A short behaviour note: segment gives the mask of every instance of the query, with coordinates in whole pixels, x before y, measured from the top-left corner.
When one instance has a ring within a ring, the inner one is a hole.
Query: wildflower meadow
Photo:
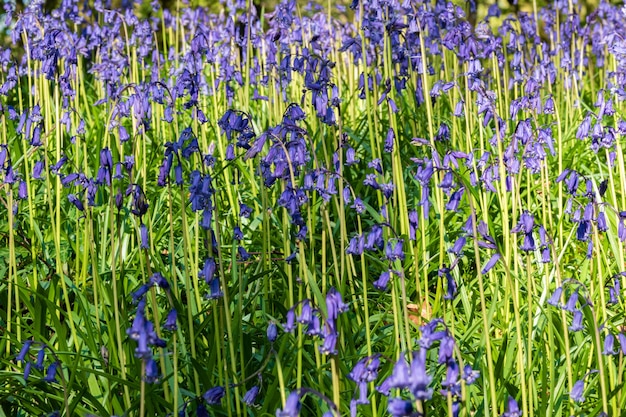
[[[573,0],[537,1],[354,0],[349,4],[287,0],[269,4],[226,0],[211,5],[187,1],[91,0],[5,1],[0,17],[0,416],[277,416],[446,416],[451,417],[626,416],[626,163],[626,8],[617,2]]]

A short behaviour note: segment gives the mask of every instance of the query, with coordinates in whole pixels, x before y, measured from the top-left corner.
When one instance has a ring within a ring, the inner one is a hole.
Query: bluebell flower
[[[247,218],[249,218],[252,212],[252,208],[243,203],[240,203],[239,207],[240,213],[240,217]]]
[[[461,387],[459,381],[459,368],[457,363],[453,359],[446,364],[446,377],[442,384],[443,390],[441,391],[442,395],[446,395],[449,393],[454,396],[459,396],[461,392]]]
[[[258,396],[260,389],[259,385],[255,385],[244,394],[243,401],[246,405],[251,406],[255,405],[257,396]]]
[[[247,251],[243,246],[238,246],[238,254],[240,258],[242,261],[246,261],[250,259],[250,255]]]
[[[351,255],[355,255],[357,256],[362,254],[364,249],[365,241],[363,235],[359,235],[352,237],[347,248],[346,249],[346,254]]]
[[[460,236],[455,242],[453,246],[448,250],[451,253],[455,254],[456,256],[460,256],[462,253],[463,247],[465,246],[466,242],[466,237],[464,236]]]
[[[16,358],[16,361],[20,361],[24,362],[26,360],[26,356],[28,355],[30,348],[34,342],[32,341],[34,340],[26,340],[23,345],[19,353]]]
[[[134,302],[139,302],[149,290],[152,286],[153,285],[152,281],[142,285],[135,291],[131,293],[131,296]]]
[[[163,326],[164,329],[170,331],[175,331],[177,328],[177,313],[176,309],[172,308],[168,313],[165,322]]]
[[[37,370],[42,371],[43,371],[44,367],[45,354],[45,350],[43,346],[39,351],[37,357],[37,359],[34,365]]]
[[[209,293],[206,297],[209,299],[217,299],[223,297],[223,292],[222,292],[219,278],[214,278],[208,282],[209,288]]]
[[[346,150],[346,157],[345,164],[346,166],[350,166],[356,164],[357,164],[361,161],[356,157],[356,152],[354,148],[350,147]]]
[[[214,278],[214,277],[216,270],[216,264],[214,259],[212,258],[209,258],[205,259],[204,265],[202,269],[199,273],[199,278],[203,278],[207,284],[208,283],[211,282]]]
[[[457,292],[457,285],[455,280],[451,272],[451,269],[444,265],[438,272],[438,276],[445,276],[447,283],[447,291],[445,296],[444,294],[444,299],[449,300],[453,300]]]
[[[465,380],[466,384],[470,385],[474,383],[478,378],[480,376],[480,372],[476,370],[473,370],[470,365],[465,365],[463,371],[463,379]]]
[[[216,386],[206,391],[203,395],[204,400],[210,405],[217,405],[221,403],[221,399],[225,396],[225,391],[224,387],[220,386]]]
[[[500,258],[501,256],[499,253],[495,253],[488,261],[483,267],[481,271],[482,274],[485,274],[494,267],[497,262]]]
[[[142,249],[146,249],[146,250],[150,248],[149,244],[148,229],[146,225],[142,223],[140,226],[140,248]]]
[[[332,288],[327,292],[326,300],[327,312],[327,318],[330,320],[336,320],[339,314],[346,312],[350,309],[349,308],[348,304],[344,303],[341,295],[334,287],[330,287]]]
[[[410,387],[411,381],[411,371],[403,353],[400,357],[395,363],[391,375],[387,379],[387,384],[389,388],[399,388],[401,389]]]
[[[576,307],[579,296],[578,290],[575,290],[570,296],[567,302],[563,308],[567,311],[572,312],[578,311],[576,309]]]
[[[378,279],[373,283],[374,288],[375,288],[382,291],[386,291],[391,276],[391,272],[389,271],[383,271],[380,275]]]
[[[19,199],[23,200],[28,198],[28,194],[27,183],[23,180],[19,182],[18,189],[18,199]]]
[[[284,331],[290,333],[294,331],[295,329],[296,317],[295,310],[292,308],[287,311],[286,318],[286,322],[283,327]]]
[[[450,211],[457,212],[459,207],[460,202],[465,190],[465,188],[464,187],[460,187],[457,191],[453,192],[450,196],[450,198],[445,207],[445,209]]]
[[[605,214],[603,211],[599,211],[596,218],[597,227],[599,232],[604,232],[608,230],[608,226],[606,220]]]
[[[33,167],[32,178],[38,180],[42,179],[42,174],[44,170],[46,164],[42,161],[37,161],[34,165]]]
[[[266,333],[267,338],[270,343],[273,343],[276,339],[278,334],[277,331],[277,327],[275,323],[271,321],[268,325]]]
[[[513,397],[509,396],[507,404],[507,411],[503,413],[501,417],[522,417],[522,412],[519,408],[519,406],[517,402]]]
[[[156,272],[150,277],[150,281],[155,285],[162,289],[167,290],[169,289],[169,284],[167,280],[163,277],[161,273],[157,272]]]
[[[420,348],[418,352],[413,352],[413,359],[410,366],[410,384],[409,388],[414,397],[419,400],[427,400],[431,399],[434,390],[428,386],[432,382],[432,378],[426,371],[426,349]]]
[[[618,352],[614,345],[614,336],[610,333],[605,337],[602,354],[607,355],[616,355]]]
[[[455,343],[454,337],[446,336],[441,339],[439,348],[438,361],[441,364],[448,363],[452,359],[454,351]]]
[[[324,326],[323,337],[324,342],[319,348],[320,353],[327,355],[336,355],[337,353],[336,345],[338,336],[338,333],[333,329],[328,326]]]
[[[569,331],[575,332],[583,330],[584,328],[583,323],[582,325],[583,319],[583,312],[577,309],[574,311],[572,323],[569,327]]]
[[[385,198],[390,199],[392,196],[395,189],[395,185],[391,182],[387,183],[381,183],[379,184],[379,188],[382,192],[385,197]]]
[[[385,251],[385,255],[387,259],[391,262],[398,260],[404,260],[405,256],[403,250],[403,240],[398,238],[395,242],[389,241],[386,246]]]
[[[145,381],[150,384],[158,382],[159,378],[159,372],[158,367],[154,359],[150,358],[145,361]]]
[[[563,289],[562,287],[557,287],[557,288],[548,301],[547,301],[549,305],[551,305],[555,307],[559,307],[560,305],[560,300]]]
[[[48,368],[46,372],[46,376],[42,379],[46,382],[49,383],[56,382],[56,375],[57,369],[60,364],[60,363],[56,361],[52,363],[51,363]]]
[[[27,383],[31,372],[32,364],[29,360],[25,365],[24,369],[23,376],[25,383]]]
[[[620,343],[620,347],[622,352],[622,354],[626,355],[626,335],[623,335],[625,334],[621,332],[619,333],[618,334],[618,338]]]
[[[570,392],[570,396],[571,400],[577,403],[581,403],[585,401],[585,397],[583,396],[584,386],[584,379],[583,379],[576,381]]]
[[[394,145],[395,135],[393,128],[389,127],[384,144],[384,152],[388,153],[392,153]]]
[[[413,405],[410,401],[401,398],[395,397],[389,400],[387,410],[393,417],[400,417],[411,416],[414,410]]]
[[[298,417],[301,409],[300,397],[297,391],[292,391],[288,397],[285,403],[284,408],[276,411],[276,417]]]

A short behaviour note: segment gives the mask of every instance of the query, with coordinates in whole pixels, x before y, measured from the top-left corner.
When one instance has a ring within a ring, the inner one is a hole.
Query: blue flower
[[[146,383],[154,383],[158,382],[159,377],[159,373],[157,365],[155,361],[151,358],[150,358],[146,360],[145,365],[145,379]]]
[[[395,397],[390,399],[388,403],[387,411],[394,417],[398,417],[411,416],[414,410],[413,405],[410,401],[400,398]]]
[[[503,416],[501,417],[521,417],[522,413],[516,401],[513,397],[509,396],[508,400],[507,411],[501,415]]]
[[[168,313],[166,319],[166,320],[163,326],[164,329],[170,331],[175,331],[177,328],[177,313],[176,309],[172,308]]]
[[[57,369],[60,364],[61,363],[55,361],[55,362],[51,363],[48,368],[46,374],[46,375],[43,380],[48,383],[56,382],[56,375]]]
[[[276,340],[277,336],[277,327],[275,323],[274,322],[270,322],[267,328],[266,335],[268,340],[272,343]]]
[[[584,379],[583,379],[576,381],[570,393],[570,397],[573,401],[577,403],[581,403],[584,402],[585,398],[583,395],[584,387]]]
[[[252,406],[254,405],[256,401],[256,397],[258,396],[260,389],[259,385],[255,385],[249,390],[245,393],[243,399],[244,403],[248,405],[248,406]]]
[[[220,404],[221,400],[225,395],[225,391],[224,387],[220,386],[216,386],[206,391],[203,395],[203,397],[207,403],[207,404],[212,405],[216,405]]]
[[[276,411],[276,417],[298,417],[300,412],[301,406],[300,401],[300,397],[297,391],[292,391],[286,401],[284,408]]]
[[[31,346],[34,343],[33,340],[26,340],[23,345],[17,357],[16,356],[16,361],[25,361]]]

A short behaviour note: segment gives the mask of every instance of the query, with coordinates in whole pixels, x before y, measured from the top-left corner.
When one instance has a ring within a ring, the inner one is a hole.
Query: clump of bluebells
[[[180,0],[169,10],[156,1],[65,0],[51,11],[40,2],[5,2],[0,20],[0,227],[0,329],[0,401],[4,414],[71,415],[325,415],[460,416],[478,414],[510,417],[535,414],[614,415],[624,408],[623,357],[626,353],[624,310],[626,223],[626,89],[626,10],[602,0],[593,8],[577,0],[524,7],[429,0],[354,0],[347,6],[283,0],[270,9],[258,9],[251,1],[227,0],[209,9]]]

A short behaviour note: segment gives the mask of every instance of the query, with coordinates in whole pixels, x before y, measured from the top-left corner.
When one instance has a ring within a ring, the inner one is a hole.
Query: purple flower
[[[23,200],[28,198],[28,194],[27,183],[24,181],[20,181],[18,187],[18,198],[22,200]]]
[[[81,211],[85,211],[85,207],[83,206],[83,202],[74,194],[68,194],[67,198],[69,202],[73,204],[77,209]]]
[[[245,393],[243,399],[244,403],[248,405],[248,406],[252,406],[254,405],[256,401],[256,397],[258,396],[260,389],[259,385],[255,385],[249,390]]]
[[[584,379],[583,379],[576,381],[570,393],[570,397],[573,401],[577,403],[581,403],[584,402],[585,398],[583,395],[584,387]]]
[[[206,391],[203,395],[203,397],[207,403],[207,404],[212,405],[216,405],[220,404],[221,400],[225,395],[225,391],[224,387],[220,386],[216,386]]]
[[[25,361],[28,353],[32,344],[34,343],[33,340],[26,340],[23,345],[17,357],[16,356],[16,361]]]
[[[216,269],[216,264],[214,259],[212,258],[207,258],[202,269],[199,273],[199,278],[204,278],[205,282],[210,283],[214,278],[215,273]]]
[[[286,317],[286,322],[284,326],[283,327],[284,331],[290,333],[294,331],[295,329],[296,316],[295,312],[293,308],[292,308],[288,310]]]
[[[157,272],[154,272],[150,279],[152,283],[165,290],[169,290],[169,284],[167,280],[163,277],[161,273]]]
[[[509,396],[508,400],[507,411],[503,413],[501,417],[521,417],[522,413],[516,401],[513,397]]]
[[[448,363],[452,359],[454,351],[455,343],[454,338],[446,336],[441,339],[440,344],[439,350],[438,361],[441,364]]]
[[[141,240],[140,248],[143,249],[148,249],[150,248],[149,244],[148,229],[146,225],[142,223],[140,226],[140,242]]]
[[[614,345],[614,337],[610,332],[606,337],[604,341],[603,354],[606,355],[616,355],[618,352]]]
[[[578,291],[574,291],[569,298],[565,306],[563,307],[566,311],[573,312],[577,311],[576,309],[576,305],[578,301],[579,296]]]
[[[277,336],[277,327],[275,323],[274,322],[270,322],[267,328],[266,335],[268,340],[272,343],[276,340]]]
[[[56,374],[59,363],[59,362],[54,361],[56,362],[51,363],[48,368],[46,374],[46,375],[43,380],[48,383],[56,382]]]
[[[286,401],[284,408],[276,411],[276,417],[298,417],[300,412],[301,406],[300,401],[300,397],[297,391],[292,391]]]
[[[175,331],[177,328],[177,313],[176,309],[173,308],[168,312],[165,323],[163,326],[164,329],[170,331]]]
[[[379,277],[373,284],[374,288],[375,288],[382,291],[386,291],[391,274],[390,271],[383,271]]]
[[[365,241],[364,236],[362,235],[358,235],[353,237],[352,237],[347,248],[346,249],[346,254],[358,256],[362,254],[364,249]]]
[[[243,203],[240,203],[240,217],[247,218],[251,215],[252,211],[252,208]]]
[[[327,355],[336,355],[337,353],[336,346],[338,334],[335,330],[329,328],[328,324],[324,329],[323,338],[324,342],[319,348],[320,353]]]
[[[456,256],[460,256],[462,252],[462,250],[466,243],[466,238],[465,236],[461,236],[456,240],[454,244],[449,250],[449,252],[455,254]]]
[[[563,289],[562,287],[558,287],[548,301],[548,304],[553,306],[555,307],[559,307],[560,305],[560,300]]]
[[[350,147],[346,150],[346,159],[345,164],[346,166],[350,166],[359,163],[360,161],[356,156],[356,152],[354,148]]]
[[[157,364],[152,358],[148,358],[145,363],[145,382],[150,384],[158,382],[159,378],[159,372]]]
[[[624,355],[626,355],[626,335],[620,332],[618,335],[618,337],[620,344],[621,350]]]
[[[403,250],[403,239],[399,239],[394,242],[389,241],[386,246],[385,251],[385,255],[387,259],[391,262],[398,260],[404,260],[405,256]]]
[[[34,363],[35,368],[39,370],[39,371],[43,371],[44,367],[45,353],[45,349],[42,347],[39,351],[37,356],[37,360],[35,364]]]
[[[428,400],[432,397],[433,389],[428,387],[432,380],[431,376],[426,373],[426,348],[420,348],[418,352],[413,352],[413,360],[410,366],[410,385],[409,389],[416,399],[421,400]]]
[[[389,153],[393,151],[395,136],[395,134],[391,126],[388,130],[386,138],[384,144],[384,152]]]
[[[458,396],[460,394],[459,373],[459,369],[458,365],[455,361],[451,361],[447,363],[446,372],[446,377],[441,386],[445,389],[441,391],[443,395],[447,395],[447,393]]]
[[[43,161],[37,161],[34,165],[33,169],[32,178],[37,180],[42,179],[42,173],[45,167],[45,165]]]
[[[208,282],[209,288],[209,294],[206,295],[207,298],[212,300],[220,298],[224,295],[222,291],[221,292],[220,282],[219,278],[214,278]]]
[[[575,332],[580,331],[584,329],[584,327],[582,323],[583,319],[583,312],[577,309],[574,312],[571,326],[569,326],[569,330]]]
[[[463,378],[466,382],[466,384],[470,385],[474,383],[479,376],[480,372],[476,370],[473,370],[470,365],[465,365],[463,371]]]
[[[395,397],[389,400],[388,405],[387,411],[394,417],[398,417],[411,416],[413,413],[413,406],[411,402],[407,400],[400,398]]]
[[[486,275],[488,271],[492,269],[500,258],[502,256],[498,253],[495,253],[488,261],[484,266],[482,269],[481,273]]]
[[[31,362],[27,362],[24,368],[24,370],[23,377],[25,382],[27,382],[31,371],[32,365],[32,363]]]
[[[395,364],[392,371],[391,375],[387,379],[388,386],[391,388],[407,388],[411,385],[411,380],[410,369],[403,354],[401,356]]]
[[[148,282],[148,283],[141,285],[137,290],[130,294],[134,302],[139,302],[152,286],[153,284],[152,282]]]

